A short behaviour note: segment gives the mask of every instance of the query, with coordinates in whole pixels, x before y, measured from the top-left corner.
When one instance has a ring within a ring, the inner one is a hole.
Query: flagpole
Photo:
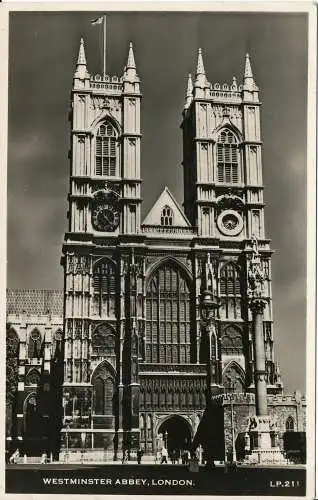
[[[103,77],[105,77],[106,73],[106,15],[104,15],[103,18]]]

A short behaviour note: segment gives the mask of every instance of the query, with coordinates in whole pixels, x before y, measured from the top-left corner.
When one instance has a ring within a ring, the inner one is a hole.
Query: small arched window
[[[235,184],[239,182],[239,155],[238,142],[236,137],[229,129],[224,129],[220,134],[217,141],[217,176],[218,182],[222,183],[231,184]]]
[[[232,317],[236,319],[241,317],[241,296],[240,273],[240,268],[232,262],[230,262],[222,266],[220,273],[220,287],[221,307],[220,312],[222,316],[227,318]]]
[[[41,335],[39,331],[35,328],[31,333],[29,337],[28,348],[28,357],[32,359],[33,358],[39,358],[41,355]]]
[[[286,421],[286,424],[285,425],[286,431],[294,431],[294,420],[292,416],[289,416]]]
[[[97,132],[96,137],[96,155],[95,174],[98,176],[117,176],[117,168],[119,164],[118,141],[117,132],[114,126],[110,122],[106,122],[101,124]]]
[[[173,224],[173,212],[171,208],[167,205],[163,207],[161,214],[161,225],[164,226],[172,226]]]
[[[115,306],[115,287],[116,283],[115,270],[115,266],[109,260],[105,260],[96,264],[93,270],[93,288],[94,292],[95,314],[100,316],[103,315],[107,317],[114,314]]]

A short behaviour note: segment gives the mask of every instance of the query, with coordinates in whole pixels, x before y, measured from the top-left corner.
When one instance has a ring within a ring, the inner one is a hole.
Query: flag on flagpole
[[[102,16],[99,17],[93,20],[91,20],[91,24],[94,25],[99,25],[103,23],[104,19],[104,17]]]

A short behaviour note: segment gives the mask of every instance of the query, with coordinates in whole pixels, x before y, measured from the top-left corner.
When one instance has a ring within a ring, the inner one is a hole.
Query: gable
[[[170,192],[166,186],[165,188],[155,203],[146,216],[143,222],[143,225],[154,226],[162,226],[162,219],[163,211],[165,207],[169,207],[171,211],[172,215],[172,222],[171,227],[191,227],[189,222],[178,203]]]

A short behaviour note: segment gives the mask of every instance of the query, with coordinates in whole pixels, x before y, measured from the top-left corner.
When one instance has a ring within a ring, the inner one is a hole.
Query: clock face
[[[105,232],[113,231],[116,229],[119,223],[119,212],[116,206],[112,204],[108,203],[108,204],[99,205],[93,210],[92,219],[93,224],[94,228],[100,231],[107,231]]]
[[[218,227],[221,232],[222,233],[227,236],[237,236],[242,231],[243,227],[243,221],[241,215],[237,212],[233,210],[224,210],[219,216],[217,220]]]

